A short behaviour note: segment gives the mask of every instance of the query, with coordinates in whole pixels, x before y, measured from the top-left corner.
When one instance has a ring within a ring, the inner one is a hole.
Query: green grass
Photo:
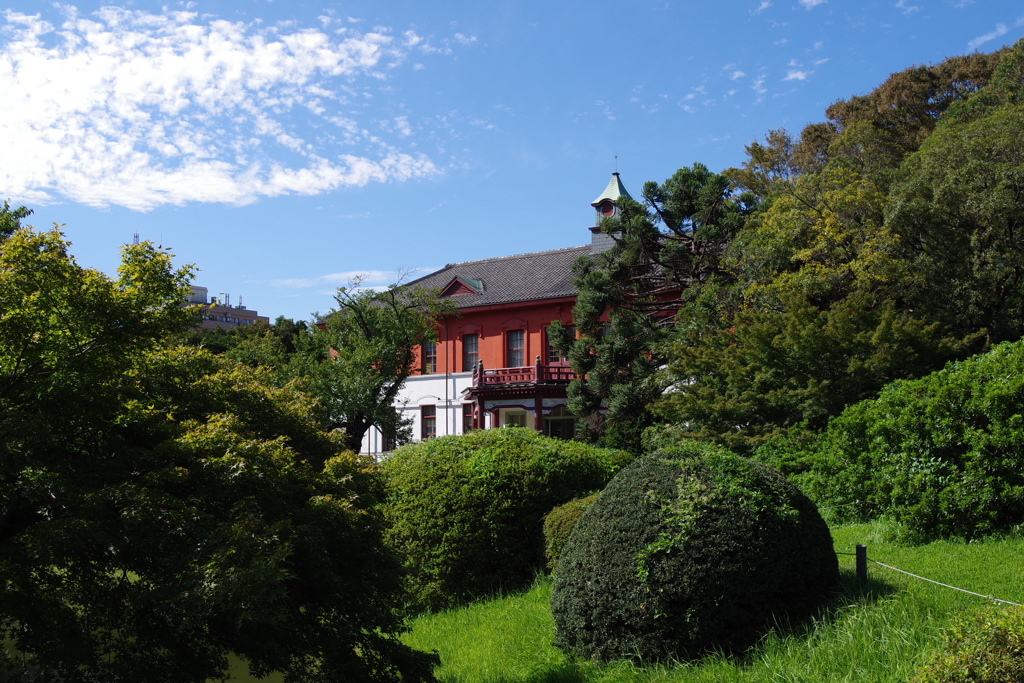
[[[942,631],[958,613],[987,605],[991,602],[917,580],[870,564],[867,590],[856,586],[853,556],[839,555],[845,591],[822,612],[812,627],[795,631],[779,628],[743,657],[716,656],[689,663],[641,667],[625,662],[602,664],[568,658],[551,645],[554,629],[548,608],[550,581],[541,577],[527,593],[508,596],[417,619],[405,641],[415,648],[439,651],[442,663],[436,673],[443,683],[643,683],[782,682],[894,682],[907,680],[916,668],[942,645]],[[832,530],[836,551],[853,553],[858,542],[868,546],[868,557],[926,577],[1013,602],[1024,603],[1024,539],[1011,537],[970,544],[941,542],[920,546],[903,546],[887,541],[884,527],[874,524],[842,527]]]

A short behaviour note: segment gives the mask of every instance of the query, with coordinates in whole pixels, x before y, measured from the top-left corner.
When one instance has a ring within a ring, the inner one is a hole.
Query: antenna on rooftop
[[[136,246],[140,244],[140,237],[139,233],[134,233],[133,240],[133,245],[135,245]]]

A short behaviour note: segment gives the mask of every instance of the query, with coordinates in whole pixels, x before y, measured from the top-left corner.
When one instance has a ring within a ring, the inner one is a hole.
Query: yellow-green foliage
[[[545,542],[545,555],[548,569],[553,570],[558,562],[562,549],[579,519],[584,512],[597,498],[599,494],[595,494],[589,496],[572,500],[551,510],[544,518],[543,530]]]
[[[1024,608],[1013,607],[999,610],[987,609],[976,613],[972,618],[960,620],[952,626],[946,637],[947,647],[919,671],[911,683],[1015,683],[1024,680]]]

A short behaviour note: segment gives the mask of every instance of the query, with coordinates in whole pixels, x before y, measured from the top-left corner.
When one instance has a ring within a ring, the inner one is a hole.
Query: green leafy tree
[[[430,680],[430,657],[411,652],[396,639],[401,626],[393,608],[399,601],[398,564],[381,546],[380,518],[373,511],[382,490],[365,462],[345,451],[339,437],[323,430],[323,415],[316,401],[290,386],[276,387],[267,368],[251,368],[197,349],[165,346],[167,338],[194,323],[193,313],[181,306],[191,269],[173,269],[169,254],[147,243],[125,247],[117,281],[74,264],[58,231],[39,233],[21,229],[0,245],[0,586],[0,639],[11,642],[22,656],[0,660],[0,673],[63,680],[202,681],[226,676],[229,653],[243,657],[257,676],[280,670],[288,681]]]
[[[893,378],[921,376],[963,350],[962,341],[948,336],[936,321],[913,313],[909,305],[922,287],[914,271],[908,268],[904,244],[882,225],[886,198],[870,181],[848,171],[828,169],[800,177],[732,241],[726,256],[727,266],[736,278],[734,282],[700,289],[680,313],[667,374],[674,387],[658,405],[658,412],[669,421],[686,426],[686,435],[722,442],[744,451],[796,424],[817,429],[849,403],[872,396]]]
[[[953,330],[984,330],[987,342],[1014,340],[1024,334],[1024,255],[1019,234],[1024,222],[1024,105],[1009,104],[999,107],[978,120],[940,126],[915,154],[908,157],[892,190],[892,200],[886,211],[886,224],[914,249],[910,257],[922,276],[923,287],[916,305],[927,310]]]
[[[21,219],[25,218],[30,215],[32,211],[23,206],[19,207],[15,209],[11,209],[9,203],[5,200],[0,211],[0,242],[9,237],[16,230],[21,227]]]
[[[1024,446],[1020,407],[1024,399],[1024,341],[997,344],[988,353],[976,355],[915,380],[895,382],[885,387],[877,398],[850,405],[817,434],[792,434],[761,447],[754,457],[781,468],[822,506],[836,506],[832,514],[841,521],[881,517],[892,523],[891,529],[909,541],[922,542],[951,537],[969,540],[1018,528],[1024,520],[1024,480],[1018,455]]]
[[[320,400],[325,409],[330,428],[344,430],[346,447],[358,453],[364,435],[372,426],[397,443],[409,440],[410,428],[394,408],[394,400],[405,381],[415,369],[417,344],[436,340],[436,318],[455,309],[450,303],[439,299],[435,292],[408,289],[393,285],[383,292],[356,287],[340,287],[335,297],[338,306],[322,318],[322,323],[297,339],[296,350],[284,372],[286,377],[303,377],[304,387]]]
[[[643,191],[643,206],[627,197],[619,198],[620,216],[605,221],[601,229],[613,237],[616,244],[607,252],[583,258],[573,266],[573,282],[579,294],[572,314],[579,336],[578,340],[554,324],[554,344],[567,354],[577,378],[568,387],[569,409],[581,418],[577,435],[587,440],[599,439],[606,445],[638,452],[640,432],[653,421],[648,408],[664,389],[655,372],[665,361],[659,346],[668,336],[667,325],[681,304],[681,293],[697,284],[727,277],[721,261],[725,246],[754,209],[751,195],[733,196],[731,181],[698,163],[680,170],[662,184],[647,182]]]
[[[265,365],[273,367],[280,367],[287,364],[296,350],[297,339],[309,329],[307,323],[279,316],[271,325],[260,321],[250,325],[227,328],[192,328],[178,338],[181,344],[203,348],[217,354],[224,354],[231,359],[253,366]]]

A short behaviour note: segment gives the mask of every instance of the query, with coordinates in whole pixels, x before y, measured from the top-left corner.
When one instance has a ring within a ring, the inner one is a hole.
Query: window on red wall
[[[436,406],[430,405],[428,406],[421,406],[421,440],[427,440],[436,437]]]
[[[422,345],[422,374],[428,374],[435,373],[437,370],[436,358],[437,354],[436,346],[436,342],[424,342]]]
[[[506,352],[506,367],[521,367],[525,365],[525,334],[523,330],[511,330],[506,333],[507,354]]]
[[[467,404],[462,404],[463,429],[463,433],[469,433],[473,427],[472,421],[473,417],[473,404]]]
[[[561,354],[552,346],[550,338],[549,336],[548,339],[547,364],[564,364],[568,362],[568,358]],[[566,329],[575,332],[575,326],[562,325],[563,329]]]
[[[462,336],[462,371],[473,371],[478,363],[479,357],[479,334],[467,334]]]

